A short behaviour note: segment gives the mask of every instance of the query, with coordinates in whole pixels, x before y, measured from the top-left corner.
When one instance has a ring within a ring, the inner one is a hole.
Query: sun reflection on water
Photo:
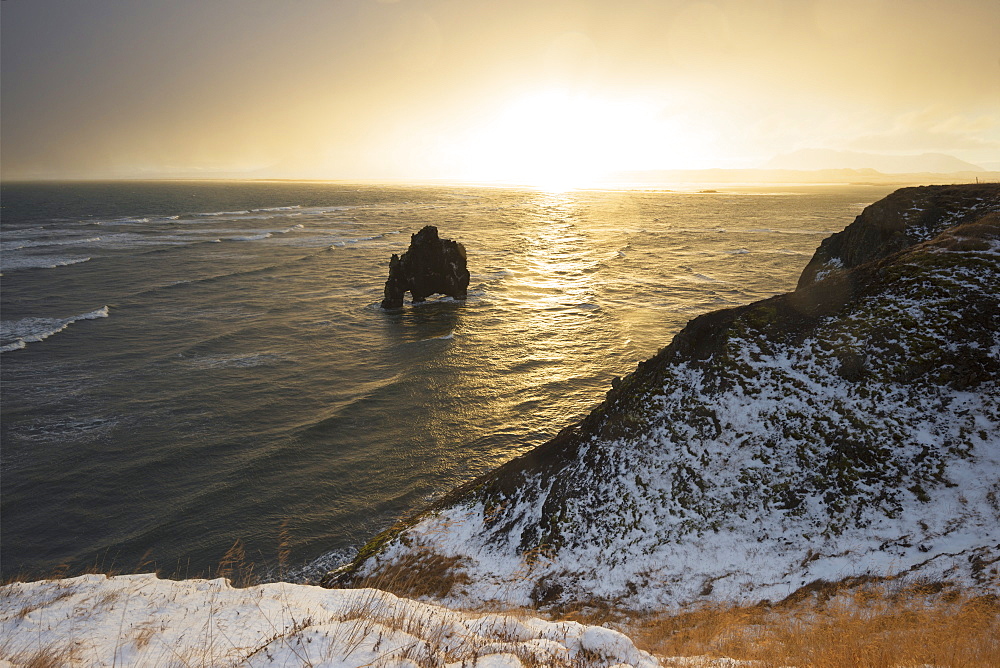
[[[526,387],[569,381],[581,372],[575,364],[568,361],[577,357],[574,352],[582,343],[581,331],[596,325],[594,321],[599,311],[593,278],[599,260],[591,247],[587,232],[578,223],[577,201],[571,192],[540,192],[532,205],[535,224],[520,231],[524,249],[521,265],[510,284],[510,297],[525,314],[520,322],[523,357],[517,365],[522,372],[519,383]]]

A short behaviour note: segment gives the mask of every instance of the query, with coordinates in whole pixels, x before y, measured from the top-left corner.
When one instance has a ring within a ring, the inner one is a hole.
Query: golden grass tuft
[[[632,636],[640,647],[661,656],[692,656],[705,655],[755,661],[764,668],[772,666],[895,668],[899,666],[1000,667],[1000,599],[993,596],[979,596],[939,583],[868,582],[851,587],[821,587],[777,604],[739,605],[713,603],[635,621]]]
[[[224,555],[216,570],[216,577],[226,578],[234,587],[247,587],[258,583],[254,571],[255,565],[247,559],[245,549],[241,540],[237,539]]]
[[[447,557],[428,551],[416,550],[389,565],[381,567],[375,576],[364,578],[353,584],[351,588],[373,588],[391,592],[401,597],[414,598],[428,597],[441,599],[449,594],[456,585],[470,585],[471,580],[461,567],[462,559],[458,557]]]
[[[79,658],[78,654],[74,649],[59,647],[53,645],[16,653],[9,655],[0,646],[0,658],[7,660],[14,666],[21,668],[60,668],[77,662]]]

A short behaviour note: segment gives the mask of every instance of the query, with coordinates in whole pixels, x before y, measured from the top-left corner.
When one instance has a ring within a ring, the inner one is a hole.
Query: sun
[[[553,89],[525,95],[511,102],[466,135],[460,147],[463,176],[466,180],[514,183],[534,186],[547,191],[559,191],[588,185],[617,170],[648,168],[656,144],[662,143],[665,125],[656,115],[655,105],[639,101],[597,97]]]

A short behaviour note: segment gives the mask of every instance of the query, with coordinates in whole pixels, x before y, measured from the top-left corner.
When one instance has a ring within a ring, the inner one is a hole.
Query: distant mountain
[[[824,149],[803,149],[787,154],[777,156],[764,165],[764,169],[796,170],[860,169],[872,169],[887,174],[936,173],[940,174],[986,171],[982,168],[949,155],[937,153],[927,153],[909,156],[896,156]]]
[[[666,347],[627,376],[614,381],[605,401],[581,422],[566,427],[550,441],[450,493],[436,505],[376,537],[360,551],[354,563],[327,576],[327,586],[371,576],[404,573],[413,581],[450,572],[450,599],[466,605],[487,601],[544,606],[602,601],[640,610],[711,598],[734,601],[774,600],[821,581],[908,575],[930,581],[955,580],[995,593],[1000,579],[1000,184],[904,188],[867,207],[850,227],[822,242],[793,293],[696,317]]]

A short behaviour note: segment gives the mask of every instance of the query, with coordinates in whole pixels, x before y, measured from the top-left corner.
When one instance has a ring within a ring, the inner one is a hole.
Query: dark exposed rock
[[[466,299],[470,275],[467,269],[465,248],[460,242],[439,238],[437,227],[426,226],[412,236],[409,248],[402,256],[392,255],[381,308],[386,309],[402,307],[404,294],[409,291],[415,304],[434,294],[441,294],[462,300]]]
[[[989,211],[1000,208],[1000,191],[995,184],[977,184],[973,185],[909,187],[898,190],[865,208],[850,226],[824,240],[800,276],[798,288],[803,288],[838,270],[849,269],[931,239],[947,228],[977,219]]]
[[[838,375],[846,380],[853,381],[857,381],[863,378],[865,371],[865,360],[864,356],[856,352],[848,351],[838,355],[840,366],[837,371]]]

